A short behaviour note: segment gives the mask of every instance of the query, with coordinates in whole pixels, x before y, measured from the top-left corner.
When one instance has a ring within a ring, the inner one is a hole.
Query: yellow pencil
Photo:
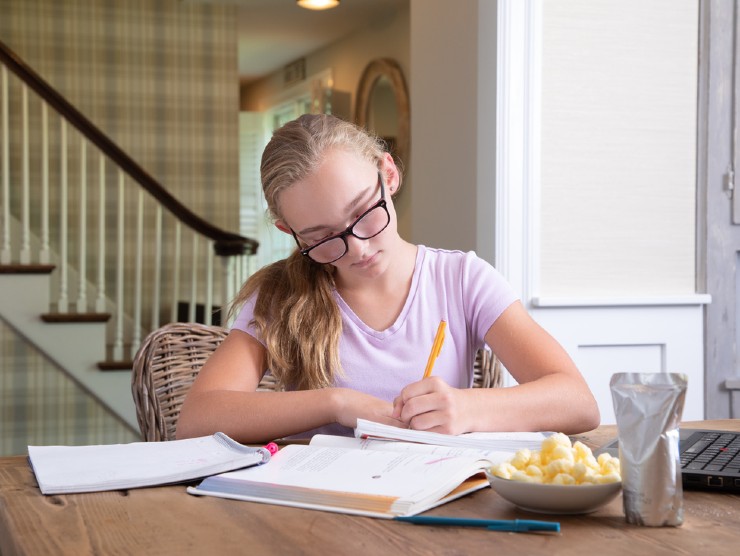
[[[429,357],[424,374],[423,378],[427,378],[431,375],[435,361],[439,354],[445,337],[446,320],[441,320],[439,325]]]

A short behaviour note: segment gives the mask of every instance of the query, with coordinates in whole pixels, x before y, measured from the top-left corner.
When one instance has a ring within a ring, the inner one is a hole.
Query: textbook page
[[[550,432],[495,432],[467,433],[459,435],[451,435],[407,429],[386,425],[358,418],[355,434],[356,438],[367,438],[402,441],[453,447],[484,449],[499,451],[508,451],[514,453],[520,449],[527,448],[531,450],[540,450],[542,440],[554,433]]]
[[[375,439],[316,434],[311,438],[310,445],[318,446],[367,450],[381,450],[399,452],[415,452],[435,454],[441,456],[482,457],[490,461],[492,465],[509,461],[516,451],[506,450],[501,450],[466,448],[433,445],[399,441]]]
[[[240,468],[264,463],[270,459],[269,451],[264,448],[251,448],[240,444],[220,432],[211,436],[163,442],[138,442],[126,444],[79,446],[28,446],[29,458],[42,494],[77,493],[123,489],[181,482]]]
[[[473,491],[490,485],[481,472],[491,464],[486,459],[463,457],[446,457],[433,454],[335,448],[306,445],[288,445],[275,454],[268,465],[226,473],[203,480],[199,486],[187,488],[191,494],[204,495],[377,517],[393,518],[397,515],[412,515]]]

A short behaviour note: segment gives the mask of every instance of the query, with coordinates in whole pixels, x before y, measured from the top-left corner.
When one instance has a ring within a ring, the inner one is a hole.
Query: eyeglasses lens
[[[352,228],[352,235],[360,239],[369,239],[377,235],[386,228],[390,220],[389,214],[385,208],[381,206],[377,206],[371,210],[356,222]],[[333,262],[344,255],[347,249],[346,240],[341,237],[336,237],[318,245],[309,251],[309,256],[315,261],[321,263]]]

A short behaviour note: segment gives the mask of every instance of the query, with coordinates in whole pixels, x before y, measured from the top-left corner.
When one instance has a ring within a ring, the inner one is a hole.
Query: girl
[[[399,236],[392,197],[401,185],[401,172],[377,139],[352,124],[327,115],[305,115],[277,130],[262,155],[261,176],[265,198],[277,228],[293,236],[299,248],[288,258],[267,266],[248,279],[233,305],[241,308],[228,336],[204,365],[184,402],[178,424],[178,438],[206,435],[221,431],[242,442],[254,443],[292,435],[349,434],[359,418],[420,430],[457,434],[470,431],[554,430],[572,434],[595,428],[599,423],[598,407],[587,385],[565,350],[530,317],[497,270],[472,253],[440,250],[408,243]],[[509,388],[472,389],[474,356],[487,343],[519,384]],[[431,378],[421,379],[439,321],[447,321],[446,337]],[[268,369],[286,390],[278,392],[255,392],[260,380]]]

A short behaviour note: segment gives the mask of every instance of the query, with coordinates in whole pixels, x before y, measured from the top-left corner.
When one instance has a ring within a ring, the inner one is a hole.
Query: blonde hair
[[[282,387],[299,390],[330,387],[342,370],[339,358],[339,342],[342,330],[341,315],[334,296],[334,266],[316,263],[296,250],[287,258],[264,267],[249,278],[231,305],[233,312],[256,293],[253,322],[266,344],[266,365]],[[261,181],[270,216],[276,220],[281,219],[278,202],[281,193],[317,170],[331,149],[341,149],[350,151],[380,167],[385,150],[380,140],[353,124],[329,115],[312,115],[306,114],[276,130],[263,153],[261,165]]]

